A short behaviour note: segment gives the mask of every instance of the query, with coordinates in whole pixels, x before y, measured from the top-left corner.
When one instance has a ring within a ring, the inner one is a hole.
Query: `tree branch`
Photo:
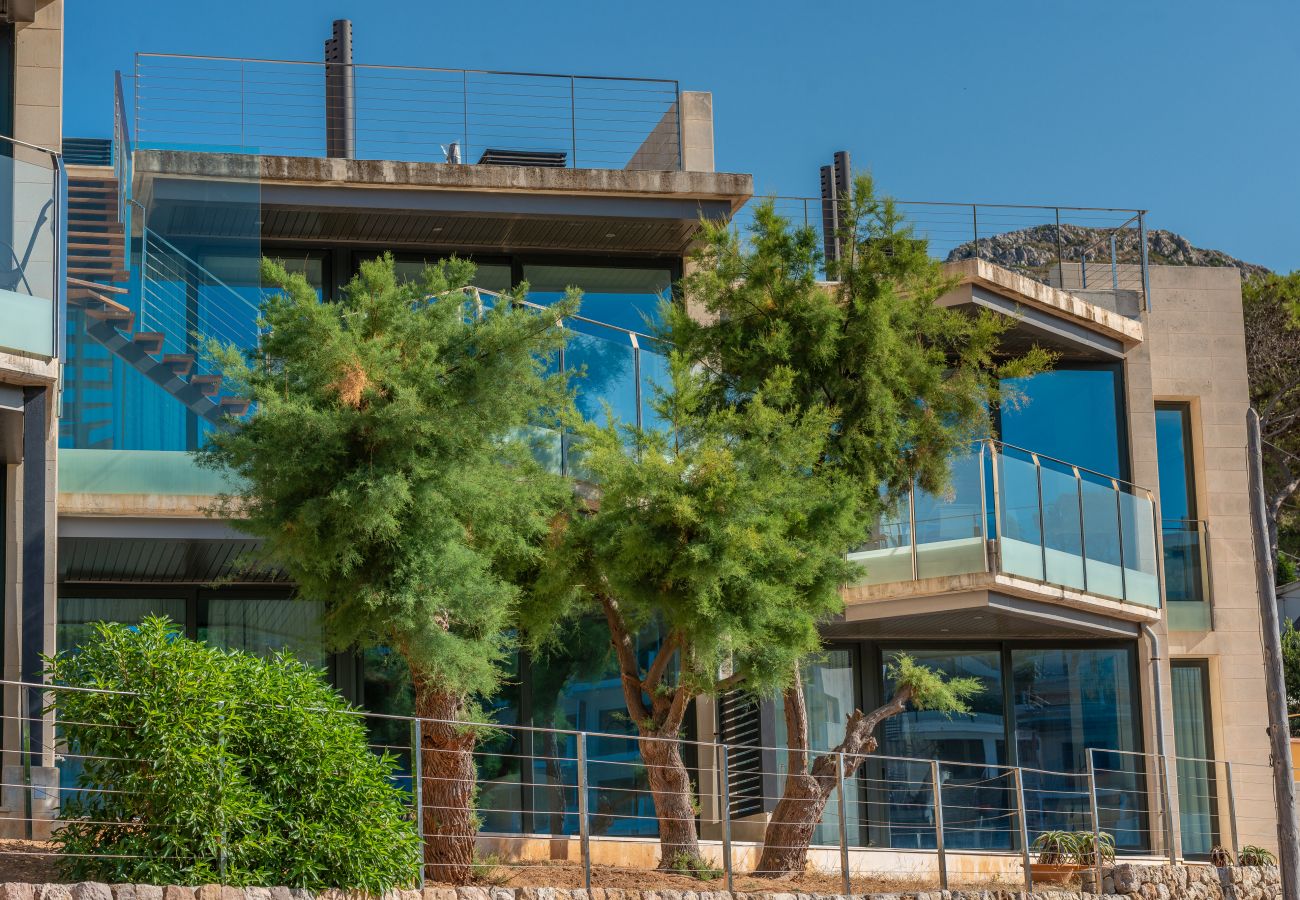
[[[653,696],[667,669],[676,650],[681,646],[682,636],[680,630],[673,628],[662,643],[643,681],[645,691]]]
[[[806,706],[799,666],[796,664],[793,683],[783,693],[783,702],[787,736],[787,773],[806,774],[808,763],[808,724]]]

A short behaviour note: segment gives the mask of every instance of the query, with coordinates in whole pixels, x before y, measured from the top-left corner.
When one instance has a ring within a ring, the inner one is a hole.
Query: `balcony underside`
[[[1134,638],[1141,624],[1158,622],[1160,612],[993,572],[941,577],[889,586],[889,590],[855,588],[846,592],[846,612],[823,630],[829,637],[926,639]],[[866,592],[888,596],[863,597]]]

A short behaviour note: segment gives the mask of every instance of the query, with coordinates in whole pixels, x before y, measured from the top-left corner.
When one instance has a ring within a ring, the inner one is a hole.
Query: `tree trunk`
[[[691,867],[700,856],[700,851],[690,777],[675,736],[666,740],[647,734],[639,740],[640,752],[645,765],[659,827],[661,852],[659,867],[662,871],[681,867],[682,857],[687,856]]]
[[[462,699],[433,685],[429,679],[412,671],[416,714],[421,720],[421,765],[423,806],[420,817],[423,838],[425,873],[429,881],[461,885],[469,883],[472,875],[476,828],[473,800],[475,791],[476,769],[473,754],[476,738],[473,730],[450,723],[460,718],[463,712]]]
[[[801,680],[796,672],[793,684],[783,697],[789,745],[787,775],[783,791],[765,830],[763,848],[753,874],[758,877],[779,878],[802,873],[806,867],[808,850],[815,830],[837,785],[836,771],[843,753],[844,779],[850,778],[876,746],[874,731],[880,722],[905,710],[912,689],[902,686],[889,701],[868,715],[856,710],[847,718],[844,740],[829,752],[818,755],[808,767],[808,727]]]

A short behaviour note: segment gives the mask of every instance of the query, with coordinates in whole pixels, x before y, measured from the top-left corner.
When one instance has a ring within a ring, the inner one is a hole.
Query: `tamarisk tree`
[[[790,402],[791,374],[781,366],[768,373],[743,407],[705,407],[709,376],[675,351],[669,358],[669,380],[655,401],[662,428],[574,423],[583,479],[595,487],[592,497],[555,528],[550,562],[537,601],[524,607],[525,628],[543,648],[556,625],[582,615],[598,615],[606,624],[658,819],[662,869],[700,874],[708,868],[700,856],[693,783],[681,753],[680,738],[692,699],[743,685],[752,692],[779,691],[797,661],[820,646],[816,623],[840,608],[839,587],[850,571],[841,550],[855,529],[855,498],[835,473],[816,473],[814,464],[828,451],[831,412],[811,406],[797,419],[782,412]],[[663,640],[653,661],[643,666],[633,640],[646,626],[657,626]]]
[[[541,409],[563,411],[570,398],[562,382],[544,375],[544,362],[564,341],[556,316],[539,316],[506,299],[483,311],[461,302],[475,267],[454,259],[426,269],[417,281],[398,283],[391,256],[368,262],[334,301],[322,303],[304,278],[266,261],[262,280],[280,289],[263,302],[264,337],[256,353],[216,349],[227,383],[253,403],[251,415],[211,434],[201,461],[238,476],[240,488],[222,500],[223,513],[263,542],[264,561],[278,565],[296,582],[298,596],[324,603],[327,638],[338,648],[384,644],[401,653],[409,667],[422,731],[423,831],[428,877],[459,884],[469,880],[474,847],[475,729],[452,723],[482,718],[475,699],[491,696],[500,680],[521,585],[536,566],[553,514],[570,500],[567,483],[541,469],[524,439]],[[572,313],[577,297],[569,297],[555,312]]]
[[[825,265],[831,284],[819,283],[820,238],[812,228],[791,229],[769,203],[759,206],[747,242],[723,225],[709,226],[693,271],[682,283],[686,303],[669,311],[669,329],[681,352],[710,373],[703,404],[711,409],[743,408],[775,368],[790,372],[783,411],[792,418],[833,416],[829,438],[812,468],[853,493],[860,529],[836,548],[842,554],[865,538],[865,524],[913,486],[940,495],[950,485],[950,458],[990,432],[990,407],[1008,399],[1001,390],[1001,379],[1027,376],[1050,364],[1051,355],[1037,348],[1010,360],[999,355],[1000,337],[1010,323],[989,313],[970,314],[935,304],[954,285],[889,200],[877,199],[870,178],[859,178],[842,210],[841,259]],[[788,725],[789,767],[781,805],[766,834],[759,874],[777,876],[799,871],[830,790],[825,771],[835,758],[823,756],[809,763],[807,722],[797,664],[787,669],[783,702]],[[838,751],[846,754],[850,777],[874,743],[872,732],[881,721],[911,706],[959,712],[975,686],[959,682],[945,684],[937,674],[906,661],[897,661],[899,691],[880,710],[849,715]],[[821,535],[830,544],[843,539],[837,532]]]

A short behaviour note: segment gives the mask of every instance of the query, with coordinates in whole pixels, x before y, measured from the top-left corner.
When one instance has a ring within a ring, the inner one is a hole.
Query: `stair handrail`
[[[133,150],[125,103],[122,72],[118,69],[115,73],[114,129],[112,161],[118,196],[117,211],[117,222],[129,230],[130,219],[128,206],[131,196]]]

